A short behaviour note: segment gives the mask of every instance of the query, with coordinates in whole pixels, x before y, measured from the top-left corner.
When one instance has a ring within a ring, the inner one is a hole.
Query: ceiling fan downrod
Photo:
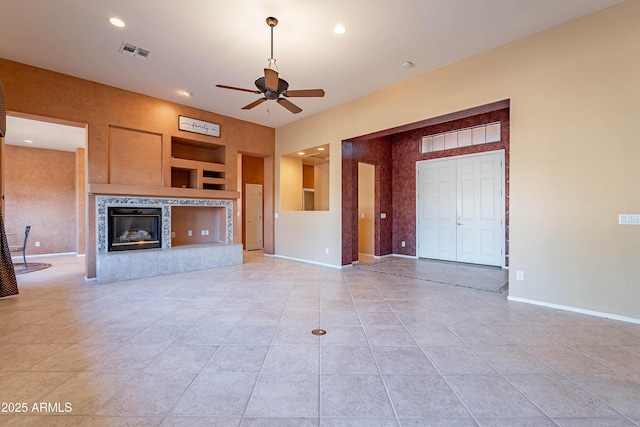
[[[267,25],[270,27],[271,31],[271,55],[269,59],[269,66],[270,66],[275,63],[275,60],[273,52],[273,31],[274,27],[278,24],[278,22],[277,18],[273,17],[268,17],[266,20]]]

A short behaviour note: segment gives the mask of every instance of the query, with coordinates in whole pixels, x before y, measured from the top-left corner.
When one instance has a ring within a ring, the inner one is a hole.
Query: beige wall
[[[285,156],[280,159],[281,188],[280,189],[282,196],[280,206],[280,210],[285,211],[302,211],[303,166],[301,159]]]
[[[77,252],[76,205],[76,152],[70,152],[6,145],[5,150],[6,159],[5,166],[5,231],[14,235],[8,237],[9,244],[22,244],[24,237],[24,229],[26,225],[32,225],[27,244],[27,255]],[[40,242],[40,246],[36,247],[35,242]]]
[[[511,99],[510,297],[529,301],[640,319],[640,262],[640,227],[616,225],[618,213],[640,213],[640,176],[637,172],[640,147],[636,140],[640,134],[640,86],[637,79],[640,74],[640,1],[627,1],[618,5],[439,69],[276,130],[276,156],[306,147],[328,143],[332,153],[341,153],[341,140],[505,99]],[[324,219],[331,228],[324,227],[324,240],[310,248],[307,242],[318,233],[307,233],[301,213],[282,214],[276,224],[277,241],[276,253],[284,257],[304,253],[309,261],[340,266],[341,161],[338,155],[331,155],[331,207]],[[326,245],[336,257],[326,256],[317,246]],[[525,271],[525,281],[515,281],[516,270]]]
[[[326,162],[313,166],[314,174],[314,200],[315,210],[329,210],[329,205],[330,183],[329,177],[330,169],[330,163]]]

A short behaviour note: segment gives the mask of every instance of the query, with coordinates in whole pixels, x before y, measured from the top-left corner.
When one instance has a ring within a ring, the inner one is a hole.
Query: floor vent
[[[130,56],[137,57],[142,59],[146,59],[151,52],[147,50],[128,43],[127,42],[123,42],[119,50],[122,53]]]

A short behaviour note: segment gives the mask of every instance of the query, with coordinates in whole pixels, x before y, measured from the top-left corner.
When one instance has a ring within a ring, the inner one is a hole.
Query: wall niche
[[[192,140],[176,137],[171,137],[171,187],[178,188],[187,188],[203,190],[216,190],[227,191],[227,184],[226,147],[222,145]]]
[[[280,169],[280,179],[281,211],[329,211],[329,183],[330,161],[329,144],[289,153],[281,156]]]

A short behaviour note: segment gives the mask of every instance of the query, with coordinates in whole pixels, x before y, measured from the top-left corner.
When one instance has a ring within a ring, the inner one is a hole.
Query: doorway
[[[370,164],[359,162],[358,165],[358,254],[371,255],[375,255],[375,166]]]
[[[492,152],[452,157],[421,162],[417,163],[417,246],[418,257],[495,266],[505,266],[504,150]]]
[[[22,244],[26,225],[32,226],[29,236],[27,256],[34,255],[69,253],[85,254],[86,232],[86,153],[87,125],[21,113],[10,112],[7,117],[7,134],[3,151],[5,161],[2,170],[4,189],[5,229],[12,235],[9,239],[9,245]]]
[[[246,223],[245,227],[246,231],[246,250],[258,250],[262,249],[262,244],[263,226],[262,221],[263,189],[262,185],[256,184],[245,184],[246,210]]]

